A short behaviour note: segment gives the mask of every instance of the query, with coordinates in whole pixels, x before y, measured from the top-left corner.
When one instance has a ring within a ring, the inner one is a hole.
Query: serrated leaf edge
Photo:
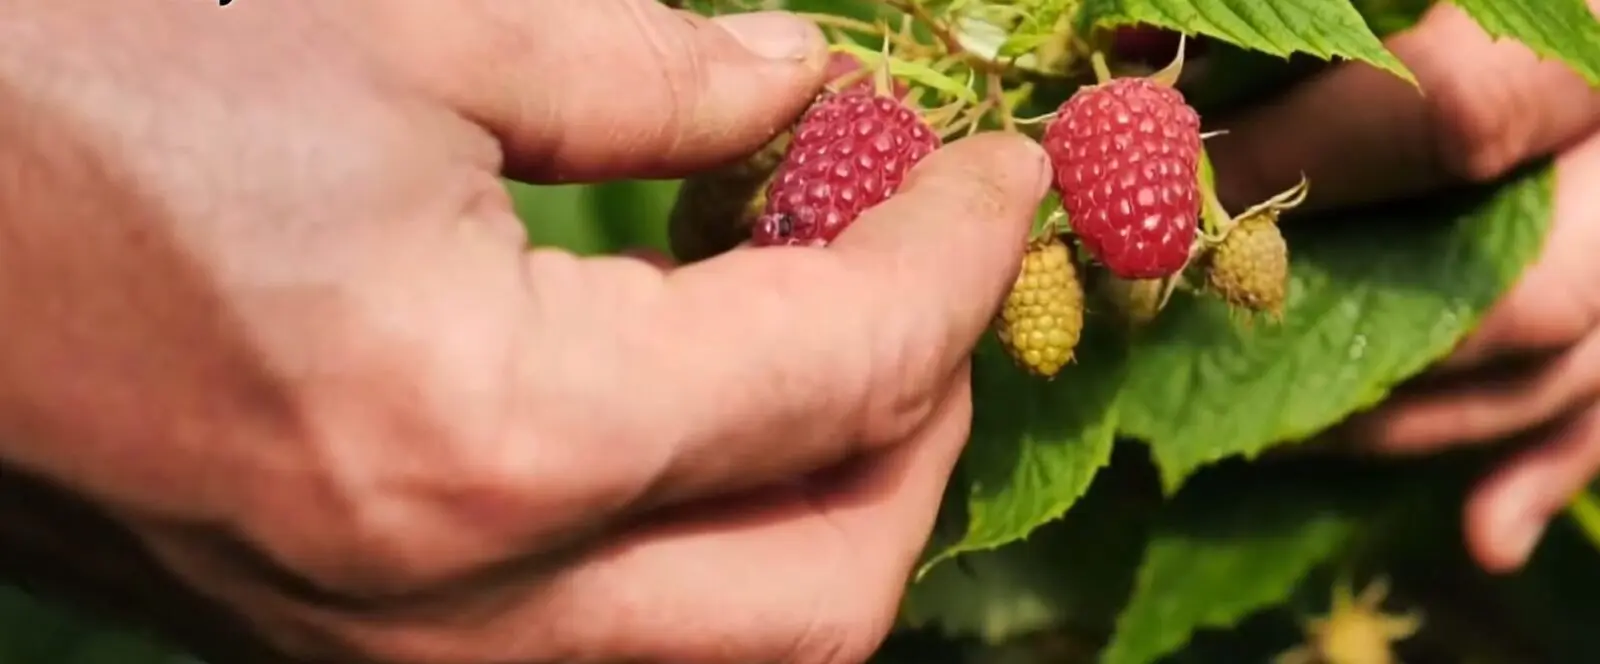
[[[1377,406],[1401,385],[1451,354],[1460,340],[1473,331],[1489,313],[1489,307],[1462,314],[1462,334],[1450,343],[1416,354],[1413,361],[1394,374],[1399,377],[1376,382],[1352,400],[1355,405],[1344,414],[1322,423],[1289,428],[1274,441],[1249,451],[1202,456],[1198,462],[1178,470],[1175,476],[1169,464],[1161,463],[1153,443],[1119,428],[1119,435],[1136,439],[1151,447],[1152,457],[1156,459],[1164,496],[1170,497],[1176,494],[1190,477],[1203,468],[1225,460],[1236,458],[1251,460],[1270,450],[1311,440],[1352,416]],[[1554,193],[1554,169],[1548,163],[1531,173],[1524,173],[1506,181],[1503,186],[1514,186],[1515,179],[1524,178],[1533,180],[1537,186],[1530,187],[1508,199],[1494,202],[1495,207],[1517,204],[1529,197],[1538,196],[1543,198],[1547,208]],[[1544,227],[1543,233],[1547,233],[1552,220],[1547,217],[1539,221]],[[1507,291],[1518,275],[1507,275]],[[1531,259],[1523,267],[1524,272],[1531,264]]]
[[[974,541],[969,539],[970,534],[979,529],[971,522],[960,540],[936,553],[920,565],[913,577],[913,583],[919,582],[939,564],[953,559],[960,555],[992,550],[1014,543],[1026,541],[1031,534],[1042,526],[1064,518],[1073,506],[1086,495],[1101,471],[1110,465],[1118,437],[1121,394],[1120,390],[1108,405],[1102,421],[1095,427],[1099,433],[1092,442],[1099,448],[1096,461],[1086,479],[1077,490],[1050,503],[1044,512],[1047,516],[1023,528],[1012,529],[1013,533],[1021,529],[1022,534],[1014,537],[992,537]],[[972,505],[969,493],[968,505],[969,513]]]

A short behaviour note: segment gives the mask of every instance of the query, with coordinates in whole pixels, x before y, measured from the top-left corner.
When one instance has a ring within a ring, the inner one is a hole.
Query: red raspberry
[[[1198,115],[1177,91],[1144,78],[1122,78],[1082,89],[1060,107],[1058,115],[1045,130],[1043,144],[1054,164],[1056,184],[1073,230],[1089,252],[1116,275],[1125,279],[1160,278],[1179,271],[1186,263],[1197,234],[1199,207],[1197,174],[1201,144]]]
[[[795,129],[790,149],[767,188],[767,205],[752,229],[754,246],[795,245],[825,246],[867,209],[887,199],[896,190],[911,167],[941,145],[941,138],[924,123],[919,114],[894,99],[873,93],[870,89],[853,87],[838,93],[825,93],[805,112]]]

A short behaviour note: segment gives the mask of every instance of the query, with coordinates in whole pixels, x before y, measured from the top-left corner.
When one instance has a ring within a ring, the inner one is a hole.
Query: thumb
[[[627,177],[675,177],[753,152],[792,121],[822,86],[827,55],[825,40],[815,25],[786,12],[740,13],[712,19],[666,7],[654,0],[581,0],[500,3],[469,1],[466,17],[447,19],[453,30],[446,38],[430,37],[438,45],[430,59],[408,56],[414,70],[432,73],[430,82],[464,113],[493,132],[502,142],[510,175],[530,181],[578,181]],[[442,13],[460,13],[459,4],[402,3],[415,8],[407,20],[434,36]]]
[[[597,385],[628,385],[639,395],[672,395],[672,399],[630,402],[630,413],[640,419],[640,440],[671,439],[670,463],[626,469],[624,463],[663,458],[659,453],[626,454],[610,448],[574,457],[573,468],[606,466],[669,501],[736,489],[811,472],[864,450],[905,441],[947,391],[1016,275],[1032,215],[1050,181],[1048,162],[1038,144],[1017,136],[992,131],[956,141],[923,159],[893,197],[864,213],[825,250],[774,248],[738,250],[674,270],[650,306],[626,307],[629,318],[583,325],[584,315],[616,316],[619,308],[592,306],[615,299],[631,282],[621,270],[597,271],[582,285],[538,299],[574,297],[569,308],[542,316],[573,326],[574,344],[586,346],[584,376]],[[547,376],[530,376],[529,386],[544,385]]]

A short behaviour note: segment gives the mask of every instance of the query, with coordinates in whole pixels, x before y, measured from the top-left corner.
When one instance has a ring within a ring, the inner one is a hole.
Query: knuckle
[[[696,32],[705,28],[702,24],[684,17],[668,17],[665,21],[658,14],[664,9],[653,3],[619,3],[630,32],[638,37],[643,61],[637,64],[657,67],[660,75],[652,79],[656,89],[645,97],[661,103],[656,109],[657,120],[652,127],[654,134],[647,143],[660,147],[668,154],[676,153],[687,138],[683,129],[694,126],[693,120],[700,112],[700,106],[710,78],[709,65],[701,49],[694,44]]]
[[[504,489],[504,477],[485,471],[485,462],[466,458],[463,441],[484,432],[464,429],[441,414],[451,403],[466,411],[460,421],[492,424],[500,416],[491,404],[475,405],[446,397],[461,382],[428,367],[436,361],[421,354],[396,352],[380,334],[359,335],[369,350],[344,353],[338,383],[309,386],[305,395],[306,428],[285,445],[296,450],[285,468],[253,481],[237,518],[244,541],[267,560],[288,593],[331,605],[359,604],[420,593],[470,572],[496,551],[498,522],[464,518],[463,512],[517,496]],[[414,386],[454,385],[422,391]]]
[[[562,329],[593,329],[622,327],[618,312],[637,311],[658,298],[664,275],[652,266],[626,259],[583,259],[564,252],[538,249],[523,256],[524,265],[481,283],[480,293],[534,286],[537,292],[524,307],[484,308],[465,316],[447,302],[418,301],[414,312],[425,317],[430,310],[454,317],[447,327],[400,328],[386,322],[381,298],[338,308],[318,318],[319,345],[292,351],[295,364],[338,368],[300,378],[296,397],[305,425],[284,445],[294,451],[285,467],[250,485],[247,501],[236,513],[249,545],[262,553],[307,595],[354,603],[425,594],[525,552],[529,542],[559,546],[592,511],[612,509],[629,497],[639,483],[634,475],[612,468],[571,474],[575,456],[548,453],[550,440],[578,435],[560,418],[505,397],[525,389],[529,348],[544,348],[554,326],[539,324],[585,310],[600,318],[576,321]]]
[[[873,445],[890,445],[904,440],[915,434],[932,413],[941,384],[940,376],[945,368],[942,345],[927,343],[913,334],[889,339],[879,353],[878,375],[869,383],[878,387],[869,396],[869,420],[865,428],[865,443]],[[910,328],[928,328],[935,324],[929,323],[906,326]]]
[[[285,593],[319,604],[354,605],[415,592],[430,583],[414,553],[420,550],[414,534],[385,523],[381,515],[387,510],[368,496],[355,494],[331,481],[319,480],[312,487],[304,483],[293,488],[301,496],[293,513],[295,518],[251,523],[245,529],[245,540],[282,574],[273,574]]]

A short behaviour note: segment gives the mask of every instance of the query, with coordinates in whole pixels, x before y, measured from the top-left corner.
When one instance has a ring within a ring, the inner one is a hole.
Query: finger
[[[828,248],[745,248],[676,269],[665,277],[632,261],[581,259],[548,251],[532,253],[523,281],[530,288],[515,329],[526,359],[516,367],[518,422],[528,421],[540,438],[603,439],[607,447],[560,447],[498,460],[493,465],[515,485],[544,487],[576,521],[539,525],[552,531],[590,525],[609,516],[795,477],[902,439],[921,422],[987,326],[1018,269],[1027,231],[1051,176],[1041,148],[1024,137],[994,133],[960,140],[922,160],[895,196],[865,213]]]
[[[1595,134],[1556,160],[1557,183],[1553,203],[1553,226],[1539,260],[1531,266],[1508,295],[1491,310],[1477,330],[1464,341],[1442,368],[1449,371],[1474,366],[1505,356],[1544,352],[1569,347],[1600,324],[1600,265],[1594,261],[1593,248],[1600,245],[1600,192],[1590,184],[1600,169],[1600,134]]]
[[[635,360],[635,378],[676,393],[676,412],[668,414],[684,428],[671,433],[679,445],[657,489],[669,493],[696,493],[735,483],[761,482],[830,463],[852,452],[901,439],[925,416],[942,386],[967,359],[1015,276],[1033,215],[1050,181],[1048,164],[1039,145],[1019,136],[993,134],[963,139],[930,156],[914,169],[899,194],[863,215],[827,249],[769,248],[740,250],[677,270],[667,285],[667,310],[656,325],[677,351]]]
[[[793,478],[902,440],[920,426],[989,323],[1016,275],[1034,213],[1052,177],[1041,147],[1021,135],[992,132],[951,143],[914,167],[896,195],[864,214],[830,248],[745,248],[664,273],[640,261],[617,257],[580,258],[551,248],[512,253],[502,241],[458,242],[454,251],[433,259],[440,269],[418,273],[404,261],[391,261],[399,275],[383,298],[407,298],[409,315],[440,322],[407,339],[403,356],[418,385],[472,390],[441,418],[460,423],[463,438],[482,442],[448,473],[495,497],[472,503],[474,533],[417,544],[438,549],[436,569],[404,571],[408,577],[445,578],[491,555],[466,548],[475,543],[497,555],[562,546],[640,511]],[[452,227],[453,234],[487,234],[482,223]],[[424,301],[417,293],[442,293]]]
[[[643,530],[592,554],[546,583],[498,586],[503,592],[493,604],[454,619],[423,612],[363,620],[327,613],[316,617],[325,630],[335,634],[345,656],[354,653],[374,661],[443,662],[486,661],[650,661],[742,664],[748,662],[850,662],[866,660],[892,625],[907,578],[928,538],[953,467],[967,438],[971,411],[970,390],[962,372],[924,427],[907,440],[837,475],[827,494],[811,495],[792,485],[753,497],[724,501]]]
[[[1390,74],[1365,65],[1341,65],[1276,100],[1223,121],[1229,133],[1208,142],[1224,202],[1243,207],[1292,186],[1304,171],[1315,185],[1303,210],[1388,199],[1418,193],[1453,180],[1482,181],[1493,179],[1531,157],[1547,154],[1592,130],[1600,118],[1600,94],[1564,64],[1540,58],[1519,42],[1491,39],[1468,15],[1449,3],[1439,3],[1414,28],[1391,38],[1386,45],[1415,74],[1424,94]]]
[[[1424,453],[1455,444],[1489,442],[1524,431],[1554,419],[1575,406],[1600,396],[1600,334],[1593,335],[1535,373],[1498,380],[1478,380],[1459,387],[1414,397],[1405,397],[1350,422],[1351,438],[1358,446],[1377,451],[1399,454]]]
[[[1523,565],[1540,539],[1548,523],[1576,493],[1584,489],[1600,468],[1600,405],[1596,405],[1545,440],[1512,458],[1474,489],[1464,513],[1469,548],[1486,569],[1496,572],[1512,571]]]
[[[503,142],[511,175],[531,181],[577,181],[614,178],[679,176],[753,152],[792,121],[822,85],[827,58],[825,41],[815,25],[783,12],[732,14],[712,19],[665,7],[654,0],[582,0],[498,3],[477,0],[442,32],[437,3],[405,3],[414,9],[398,12],[421,39],[399,42],[416,51],[414,44],[436,43],[424,50],[433,62],[411,54],[406,61],[467,114],[494,132]]]

